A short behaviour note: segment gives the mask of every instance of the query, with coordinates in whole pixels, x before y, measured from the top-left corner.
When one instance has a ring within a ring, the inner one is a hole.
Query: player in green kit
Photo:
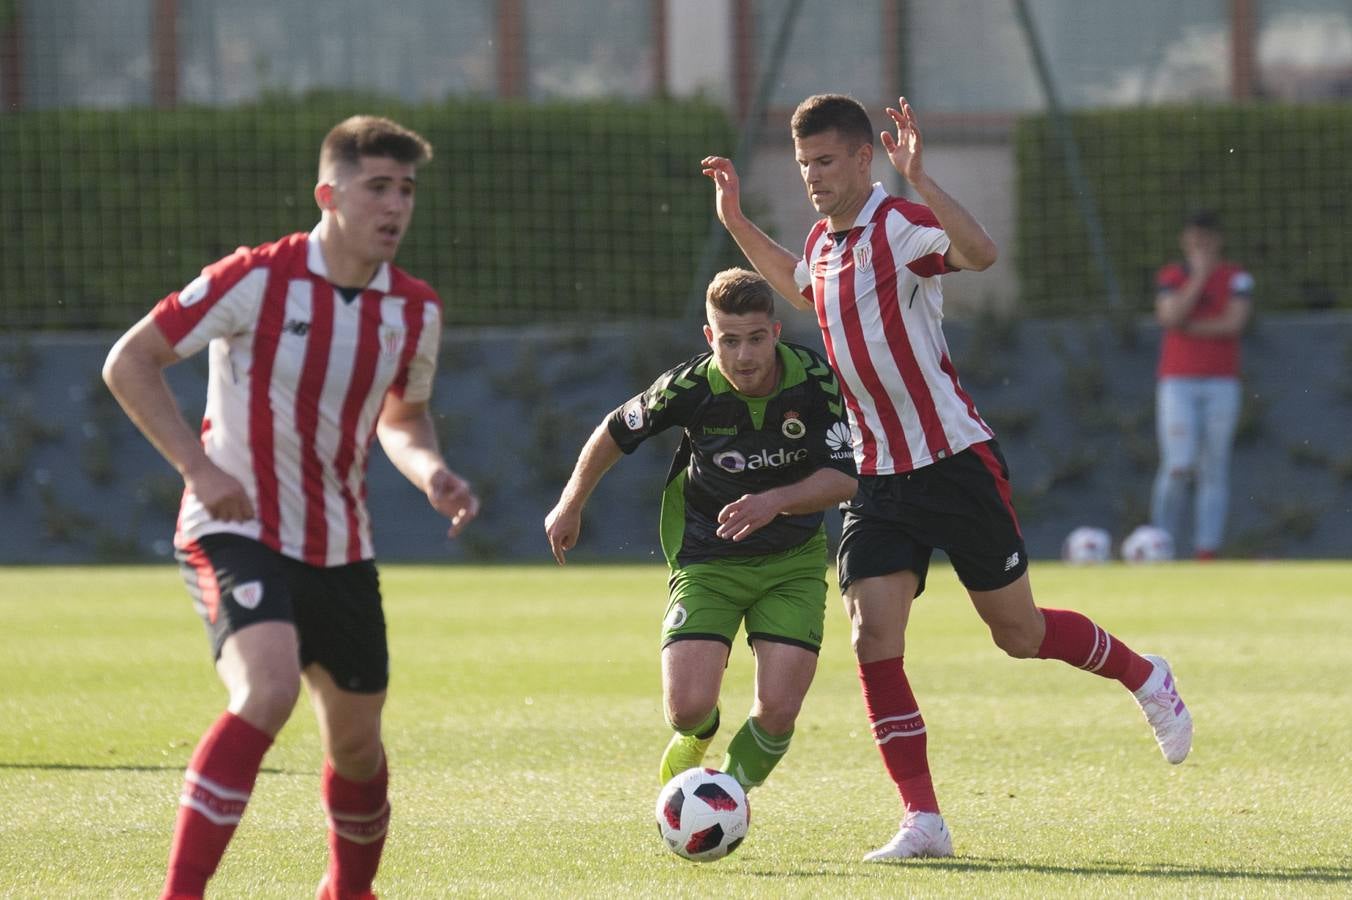
[[[827,560],[822,511],[852,498],[856,490],[850,432],[835,375],[822,357],[808,348],[779,342],[780,323],[774,319],[773,291],[760,274],[733,268],[716,275],[707,290],[705,336],[711,349],[662,374],[649,388],[608,415],[588,439],[557,504],[544,521],[552,551],[561,565],[578,538],[584,504],[609,467],[652,435],[675,425],[685,431],[667,479],[661,510],[661,543],[672,573],[661,644],[664,708],[675,734],[663,755],[659,774],[662,781],[700,764],[719,726],[718,696],[732,643],[742,623],[756,660],[755,697],[750,715],[730,743],[722,767],[748,789],[761,784],[787,750],[800,707],[814,675],[823,632]]]

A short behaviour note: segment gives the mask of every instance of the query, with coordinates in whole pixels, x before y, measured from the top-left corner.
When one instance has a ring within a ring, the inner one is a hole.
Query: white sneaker
[[[1191,714],[1181,699],[1170,666],[1163,658],[1153,655],[1144,655],[1154,666],[1154,671],[1135,694],[1136,699],[1153,730],[1156,739],[1165,758],[1172,764],[1181,763],[1188,755],[1192,746],[1193,724]]]
[[[884,846],[865,855],[862,860],[875,862],[924,857],[951,857],[953,853],[951,835],[939,813],[908,811],[896,835]]]

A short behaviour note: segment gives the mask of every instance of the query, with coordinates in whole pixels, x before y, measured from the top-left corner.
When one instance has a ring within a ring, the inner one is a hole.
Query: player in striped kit
[[[390,815],[380,721],[388,679],[388,651],[365,492],[369,446],[375,436],[395,466],[449,519],[453,538],[477,515],[479,503],[470,486],[443,461],[428,407],[440,339],[440,301],[429,286],[390,265],[412,218],[416,170],[433,152],[423,137],[387,119],[357,115],[333,127],[322,143],[315,198],[322,216],[314,230],[237,252],[205,268],[188,286],[166,297],[115,344],[104,367],[105,380],[134,423],[182,475],[186,485],[174,540],[183,575],[210,638],[219,676],[229,692],[228,707],[203,736],[188,764],[163,897],[201,897],[244,811],[265,753],[294,708],[303,681],[314,705],[325,756],[321,787],[329,824],[330,862],[318,898],[369,898]],[[164,368],[205,348],[210,353],[207,400],[200,436],[185,422],[163,377]]]
[[[896,837],[864,858],[873,861],[952,854],[951,837],[940,813],[927,760],[925,725],[903,668],[904,632],[914,599],[923,591],[932,549],[944,549],[997,646],[1013,657],[1058,659],[1125,685],[1141,706],[1168,761],[1180,763],[1191,747],[1192,723],[1164,659],[1139,655],[1079,612],[1036,607],[1027,573],[1026,552],[1011,501],[1008,473],[994,435],[959,382],[943,336],[941,275],[960,269],[986,269],[998,251],[983,227],[924,171],[920,130],[907,100],[887,110],[897,132],[882,132],[882,145],[891,163],[925,204],[888,195],[871,177],[874,135],[867,113],[854,98],[831,94],[808,97],[794,112],[791,128],[797,161],[812,205],[823,217],[808,235],[803,254],[794,254],[768,237],[741,211],[739,179],[731,161],[717,156],[702,160],[703,172],[715,182],[717,214],[753,265],[794,305],[816,313],[826,348],[846,396],[860,485],[859,494],[845,506],[838,567],[868,717],[887,770],[902,797],[903,819]]]

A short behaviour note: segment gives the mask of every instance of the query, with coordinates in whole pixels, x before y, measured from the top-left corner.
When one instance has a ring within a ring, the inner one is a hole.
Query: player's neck
[[[342,242],[341,234],[329,221],[321,222],[318,234],[319,243],[326,267],[328,280],[335,285],[342,287],[363,288],[374,278],[380,267],[380,262],[365,260],[347,251]]]
[[[847,232],[853,227],[860,213],[867,204],[872,191],[871,185],[856,201],[850,204],[848,208],[828,217],[829,230],[833,233]]]

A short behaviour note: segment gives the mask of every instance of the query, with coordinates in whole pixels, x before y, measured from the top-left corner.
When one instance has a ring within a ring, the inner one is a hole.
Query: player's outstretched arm
[[[207,457],[198,435],[186,422],[164,378],[163,370],[179,359],[150,316],[146,316],[123,335],[110,351],[103,368],[103,377],[110,390],[135,425],[184,478],[185,486],[204,506],[213,518],[222,521],[246,521],[255,518],[255,511],[245,488],[238,480],[218,467]]]
[[[440,451],[434,423],[426,402],[410,403],[392,394],[387,394],[377,425],[377,435],[385,452],[400,473],[425,494],[431,506],[451,521],[448,537],[456,538],[479,513],[480,503],[469,482],[448,467]]]
[[[723,157],[712,156],[702,159],[702,172],[715,183],[715,206],[718,217],[753,267],[791,304],[801,309],[812,309],[812,304],[800,293],[794,275],[799,258],[769,237],[742,212],[740,201],[740,180],[731,161]]]
[[[853,477],[833,468],[822,468],[800,481],[755,494],[745,495],[720,510],[717,536],[728,540],[740,541],[766,525],[779,515],[798,515],[821,511],[851,499],[857,491],[857,482]]]
[[[998,254],[998,248],[980,223],[956,200],[944,191],[925,171],[923,163],[923,141],[915,114],[905,97],[899,97],[899,109],[887,108],[886,112],[895,125],[896,135],[884,130],[880,135],[882,144],[893,166],[917,192],[939,221],[950,241],[950,247],[944,258],[951,267],[969,270],[984,270],[994,263]]]
[[[580,532],[582,511],[593,490],[607,471],[623,456],[623,452],[609,432],[607,424],[604,420],[594,431],[582,448],[574,469],[555,506],[546,517],[544,527],[553,554],[560,566],[566,563],[566,553],[574,547]]]

